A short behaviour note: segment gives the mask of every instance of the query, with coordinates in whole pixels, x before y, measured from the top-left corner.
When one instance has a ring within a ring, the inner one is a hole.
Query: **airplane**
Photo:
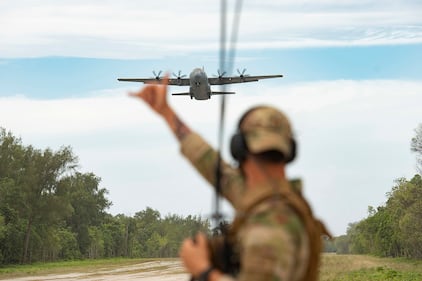
[[[167,85],[180,86],[190,86],[189,92],[176,93],[172,93],[172,95],[182,96],[183,95],[190,96],[191,99],[195,98],[197,100],[205,100],[210,99],[212,95],[236,94],[232,92],[211,91],[211,85],[218,85],[251,82],[255,82],[261,79],[278,78],[284,75],[275,75],[253,76],[245,74],[246,68],[241,72],[237,70],[239,76],[225,76],[226,72],[222,72],[218,71],[218,76],[212,78],[208,78],[204,70],[200,68],[194,68],[187,79],[185,75],[181,75],[181,70],[177,74],[173,73],[174,78],[170,78]],[[118,81],[129,82],[154,83],[162,79],[161,75],[162,71],[157,72],[153,71],[154,77],[150,78],[118,78]]]

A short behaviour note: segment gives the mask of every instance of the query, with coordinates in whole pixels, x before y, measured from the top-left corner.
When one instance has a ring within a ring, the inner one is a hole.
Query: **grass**
[[[372,281],[400,281],[404,280],[409,281],[418,281],[422,280],[422,260],[418,261],[413,260],[386,258],[379,258],[370,256],[358,255],[346,255],[326,254],[323,256],[320,277],[320,281]]]
[[[400,281],[404,280],[409,281],[418,281],[422,280],[422,261],[402,259],[382,258],[360,255],[347,255],[323,254],[320,276],[320,281]],[[102,269],[106,268],[110,270],[141,263],[153,261],[178,261],[178,259],[105,259],[101,260],[89,260],[47,263],[40,263],[29,265],[20,265],[4,267],[0,267],[0,280],[36,275],[59,274],[63,274],[79,272],[89,272],[94,273]],[[160,270],[158,263],[156,268],[152,268],[130,269],[136,271],[140,271]]]

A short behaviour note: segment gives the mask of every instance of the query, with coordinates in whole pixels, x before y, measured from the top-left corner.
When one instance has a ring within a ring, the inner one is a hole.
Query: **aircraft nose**
[[[201,75],[195,75],[194,77],[194,81],[195,85],[199,86],[201,83]]]

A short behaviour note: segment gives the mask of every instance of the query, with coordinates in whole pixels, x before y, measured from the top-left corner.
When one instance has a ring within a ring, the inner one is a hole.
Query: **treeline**
[[[376,208],[372,207],[368,207],[368,217],[358,222],[349,224],[347,234],[336,238],[335,243],[336,253],[369,254],[385,257],[401,257],[422,259],[422,178],[420,174],[416,174],[410,181],[403,178],[397,180],[391,191],[387,193],[387,200],[385,204]],[[417,170],[422,174],[422,125],[421,123],[415,131],[416,135],[411,141],[411,151],[416,153]]]
[[[175,257],[184,238],[200,231],[210,232],[209,221],[196,216],[181,217],[176,215],[168,215],[163,218],[158,211],[148,208],[137,213],[132,217],[121,215],[112,216],[106,212],[111,203],[107,198],[107,190],[99,187],[100,178],[92,173],[82,173],[78,171],[78,160],[69,147],[62,147],[57,152],[50,149],[40,150],[30,146],[24,146],[20,139],[0,127],[0,264],[10,264],[90,258],[121,257]]]
[[[404,257],[422,259],[422,177],[416,174],[411,180],[399,179],[396,184],[387,195],[388,198],[385,205],[377,208],[368,207],[368,217],[356,223],[349,224],[347,235],[336,238],[336,245],[338,253],[369,254],[385,257]]]
[[[209,221],[196,216],[181,217],[176,215],[168,215],[163,218],[158,211],[148,208],[137,213],[132,217],[121,215],[112,216],[106,212],[111,203],[107,198],[107,190],[99,187],[101,179],[92,173],[82,173],[78,171],[78,159],[73,154],[70,147],[63,147],[56,151],[49,149],[42,150],[23,145],[20,139],[0,127],[0,264],[10,264],[91,258],[122,257],[176,257],[183,238],[194,235],[198,231],[210,232]],[[333,241],[325,241],[325,251],[343,254],[369,254],[387,257],[397,257],[422,258],[422,175],[415,175],[411,180],[399,179],[389,193],[385,204],[376,208],[368,207],[368,217],[358,222],[349,224],[346,235],[338,237]],[[422,173],[422,123],[416,131],[416,135],[411,141],[411,150],[417,154],[417,170]]]

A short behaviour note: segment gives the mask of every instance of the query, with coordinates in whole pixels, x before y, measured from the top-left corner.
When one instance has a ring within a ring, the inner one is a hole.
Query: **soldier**
[[[296,147],[289,121],[283,113],[271,106],[259,106],[247,111],[239,121],[238,128],[231,141],[231,154],[238,161],[239,167],[232,167],[226,163],[222,163],[221,193],[233,206],[236,211],[236,217],[230,230],[230,242],[239,260],[240,268],[236,276],[227,274],[213,262],[213,252],[208,239],[202,232],[193,239],[186,239],[181,246],[180,255],[186,269],[198,281],[236,280],[253,281],[317,280],[319,257],[321,249],[321,241],[320,236],[324,229],[323,225],[312,216],[311,210],[301,194],[299,181],[289,182],[285,174],[285,165],[294,159]],[[143,100],[157,113],[164,118],[180,143],[182,153],[211,185],[215,186],[215,169],[218,158],[217,152],[204,140],[187,126],[176,114],[166,101],[168,77],[164,77],[161,84],[148,84],[138,92],[129,94]]]

